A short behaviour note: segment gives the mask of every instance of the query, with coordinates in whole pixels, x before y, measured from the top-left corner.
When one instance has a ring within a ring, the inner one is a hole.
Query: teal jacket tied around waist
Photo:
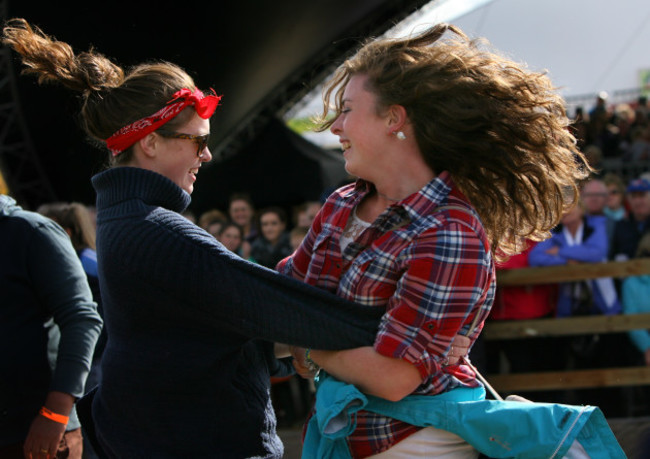
[[[431,426],[457,434],[482,453],[494,458],[563,458],[576,439],[591,458],[626,458],[599,408],[592,406],[576,406],[557,404],[486,400],[484,388],[460,388],[434,396],[410,396],[398,402],[392,402],[362,393],[352,385],[339,381],[321,371],[317,383],[318,390],[314,416],[309,421],[303,449],[303,458],[347,458],[351,457],[345,439],[356,428],[355,413],[363,409],[399,419],[417,426]]]

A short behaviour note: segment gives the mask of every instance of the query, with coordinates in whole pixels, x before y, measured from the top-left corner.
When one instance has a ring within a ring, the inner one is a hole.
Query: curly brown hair
[[[545,74],[533,72],[491,50],[486,40],[471,40],[457,27],[447,24],[438,24],[412,38],[369,40],[350,58],[343,63],[325,86],[323,95],[324,107],[319,130],[328,129],[342,112],[343,91],[353,75],[367,75],[367,89],[376,95],[378,114],[394,104],[403,106],[413,127],[419,149],[424,159],[434,172],[448,171],[479,213],[489,238],[493,252],[500,256],[516,253],[524,248],[523,240],[545,240],[564,212],[578,199],[577,182],[587,176],[590,170],[570,131],[564,103]],[[334,101],[335,117],[328,117],[332,97]]]
[[[3,30],[2,43],[11,47],[20,55],[25,66],[24,73],[37,75],[39,83],[59,83],[72,90],[81,92],[83,101],[80,113],[80,122],[83,129],[97,145],[105,145],[104,141],[125,125],[155,113],[169,101],[175,92],[183,88],[195,89],[194,81],[183,69],[169,62],[151,62],[138,65],[126,72],[119,66],[101,54],[91,50],[76,54],[70,45],[45,34],[37,27],[32,27],[25,19],[17,18],[7,21]],[[186,122],[192,114],[192,110],[186,110],[167,124],[171,129]],[[130,148],[110,160],[115,164],[125,164],[131,160],[132,152]]]

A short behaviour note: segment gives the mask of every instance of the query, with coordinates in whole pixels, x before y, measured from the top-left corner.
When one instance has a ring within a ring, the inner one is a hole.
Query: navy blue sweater
[[[359,306],[246,261],[230,253],[210,235],[178,214],[189,205],[190,196],[168,179],[154,172],[136,168],[114,168],[96,175],[92,181],[97,193],[98,226],[97,245],[100,281],[108,340],[102,361],[103,378],[92,403],[94,425],[100,446],[111,457],[211,457],[234,458],[253,457],[274,458],[282,456],[282,446],[275,432],[275,419],[269,397],[271,340],[321,349],[337,349],[372,344],[381,312],[380,308]]]

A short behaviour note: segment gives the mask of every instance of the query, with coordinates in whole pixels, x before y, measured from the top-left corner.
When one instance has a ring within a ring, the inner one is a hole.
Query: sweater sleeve
[[[142,227],[123,230],[122,246],[111,250],[110,263],[121,263],[110,269],[126,274],[143,290],[148,283],[179,306],[173,313],[190,321],[200,320],[203,326],[212,327],[216,330],[226,328],[248,337],[319,349],[340,349],[372,345],[380,319],[384,312],[383,308],[359,305],[256,264],[251,263],[231,253],[215,240],[203,235],[198,228],[169,227],[161,231],[161,226],[147,221]]]
[[[244,261],[225,256],[217,251],[211,251],[211,264],[222,273],[224,284],[232,287],[224,290],[214,291],[210,295],[226,297],[219,303],[227,308],[216,312],[220,315],[225,314],[242,333],[273,341],[320,349],[341,349],[373,344],[380,318],[384,312],[383,308],[359,305],[340,298],[330,293],[275,272]],[[218,320],[224,320],[223,316]]]
[[[29,247],[29,270],[42,304],[52,317],[60,332],[60,338],[54,371],[50,389],[60,391],[78,397],[83,396],[85,383],[89,370],[95,345],[102,327],[102,321],[98,313],[81,263],[66,233],[54,223],[44,222],[37,225]]]

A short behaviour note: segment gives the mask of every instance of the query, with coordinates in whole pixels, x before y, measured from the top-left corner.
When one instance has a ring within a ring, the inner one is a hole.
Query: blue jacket
[[[554,230],[550,238],[537,244],[529,254],[529,266],[553,266],[566,265],[569,259],[584,263],[599,263],[607,260],[608,244],[604,221],[593,219],[583,219],[583,234],[582,243],[574,245],[569,245],[561,225]],[[609,315],[621,313],[621,307],[613,280],[609,278],[600,278],[586,281],[590,287],[593,297],[593,306],[590,314],[602,314]],[[561,317],[572,316],[573,307],[572,290],[574,283],[565,283],[560,285],[556,316]],[[555,256],[545,252],[555,246],[560,247],[558,252]]]
[[[597,407],[509,401],[484,400],[485,393],[483,388],[460,388],[434,396],[409,396],[399,402],[391,402],[372,396],[364,395],[353,386],[339,381],[321,371],[317,384],[318,389],[315,412],[308,425],[302,457],[312,459],[342,459],[351,457],[345,439],[356,428],[354,413],[360,410],[369,410],[419,426],[433,426],[456,434],[464,439],[480,452],[490,457],[497,458],[547,459],[564,457],[574,441],[578,441],[592,459],[617,459],[626,457],[602,413]]]

